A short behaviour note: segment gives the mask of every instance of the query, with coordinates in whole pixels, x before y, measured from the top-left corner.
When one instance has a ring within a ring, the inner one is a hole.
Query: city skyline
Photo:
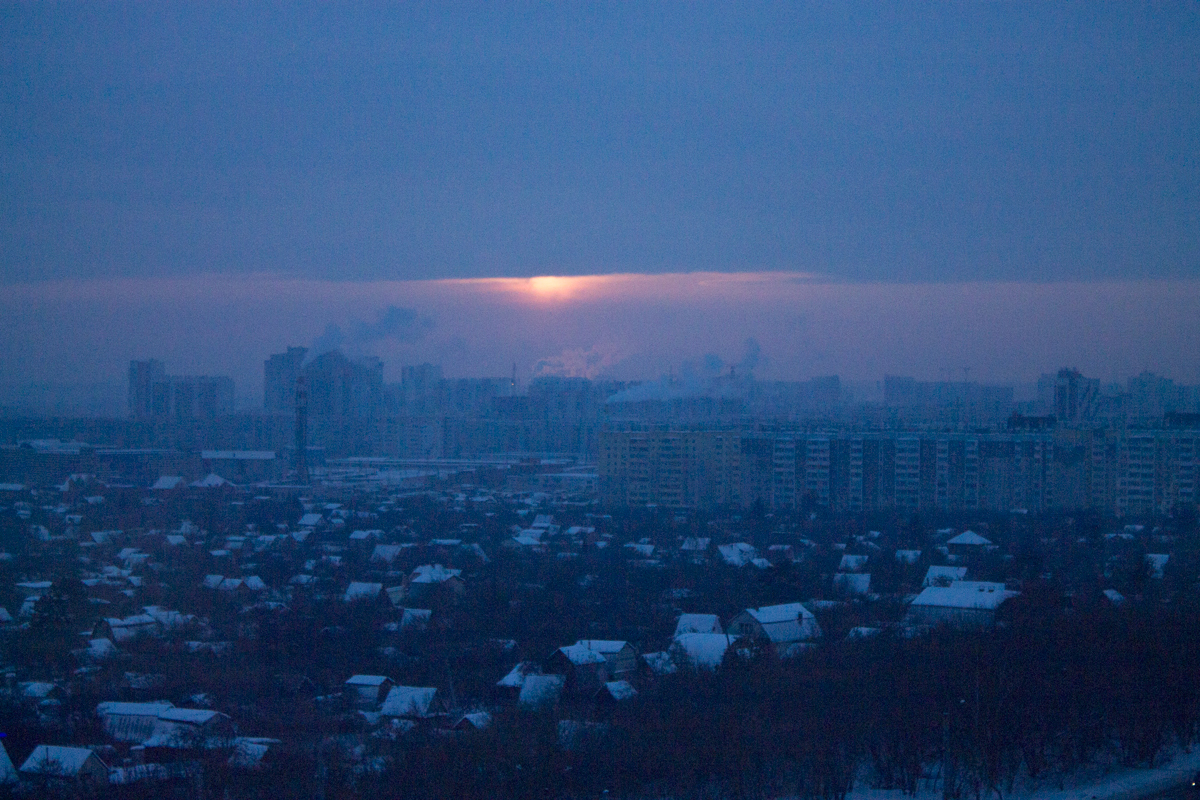
[[[384,359],[386,381],[396,381],[403,364],[441,363],[449,376],[510,376],[515,363],[521,383],[537,374],[647,380],[743,362],[751,338],[759,349],[755,374],[763,380],[800,380],[837,373],[846,381],[879,381],[888,373],[928,380],[973,380],[985,383],[1032,384],[1041,374],[1070,365],[1109,384],[1149,370],[1184,384],[1200,383],[1200,363],[1191,356],[1200,340],[1200,282],[1156,281],[1053,283],[863,284],[789,273],[692,273],[688,274],[385,282],[326,282],[266,276],[212,276],[23,284],[0,296],[0,366],[10,384],[64,381],[122,384],[129,360],[155,358],[168,362],[181,374],[219,374],[233,377],[243,402],[261,398],[262,360],[288,346],[337,343],[352,356],[371,355]]]

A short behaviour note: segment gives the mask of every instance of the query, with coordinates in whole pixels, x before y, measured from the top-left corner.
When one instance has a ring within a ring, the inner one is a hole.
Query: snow
[[[676,637],[673,647],[678,649],[690,663],[699,668],[716,669],[723,661],[726,651],[732,642],[737,640],[738,636],[729,636],[724,634],[702,633],[688,633]]]
[[[992,545],[991,541],[972,531],[968,530],[947,541],[947,545],[983,546]]]
[[[1200,749],[1189,753],[1182,753],[1159,767],[1121,769],[1101,775],[1068,776],[1059,784],[1005,794],[1006,800],[1140,800],[1185,785],[1200,769]],[[942,794],[940,785],[923,785],[914,798],[897,790],[879,790],[856,787],[847,794],[846,800],[940,800]]]
[[[424,718],[430,716],[430,710],[436,695],[436,688],[426,687],[395,686],[389,692],[380,709],[380,715],[392,717],[413,717]]]

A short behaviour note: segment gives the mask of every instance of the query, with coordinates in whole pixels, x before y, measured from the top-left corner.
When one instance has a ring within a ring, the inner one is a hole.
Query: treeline
[[[598,797],[713,797],[762,798],[788,795],[841,800],[859,779],[878,787],[915,793],[921,781],[948,778],[960,798],[1004,797],[1026,779],[1045,780],[1095,764],[1153,765],[1170,746],[1195,743],[1200,719],[1200,615],[1196,606],[1115,609],[1083,599],[1070,602],[1032,587],[1015,603],[1006,626],[984,633],[940,632],[914,639],[887,638],[826,645],[784,662],[765,649],[729,661],[714,673],[681,673],[647,683],[635,700],[607,710],[581,699],[544,713],[504,712],[488,730],[456,735],[440,731],[413,732],[393,740],[369,737],[366,750],[340,760],[327,741],[318,766],[317,747],[282,749],[254,781],[278,795],[292,785],[301,797],[312,791],[311,776],[322,775],[325,797]]]

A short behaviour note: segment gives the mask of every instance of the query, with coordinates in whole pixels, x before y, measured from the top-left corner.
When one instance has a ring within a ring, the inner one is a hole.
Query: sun
[[[536,276],[528,279],[528,289],[535,296],[542,299],[563,298],[571,294],[577,282],[575,278],[558,276]]]

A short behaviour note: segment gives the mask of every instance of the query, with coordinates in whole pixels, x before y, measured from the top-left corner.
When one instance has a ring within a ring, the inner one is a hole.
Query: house
[[[612,706],[635,698],[638,693],[635,687],[625,680],[607,682],[597,691],[594,697],[596,704],[603,706]]]
[[[785,604],[744,610],[732,619],[727,627],[729,633],[767,641],[780,651],[795,643],[821,637],[821,630],[814,615],[800,603]]]
[[[909,565],[914,565],[920,560],[922,551],[918,549],[897,549],[895,552],[895,558],[897,562]]]
[[[120,702],[111,701],[98,703],[96,713],[100,720],[106,733],[112,738],[118,741],[142,744],[153,735],[158,716],[162,712],[173,707],[171,703],[165,701],[155,702]]]
[[[992,541],[972,531],[968,530],[946,541],[946,545],[950,552],[959,555],[968,555],[979,552],[992,546]]]
[[[435,688],[429,687],[394,686],[388,693],[380,708],[381,716],[411,719],[426,719],[448,711],[448,707]]]
[[[964,580],[967,574],[967,567],[962,567],[934,565],[929,567],[922,585],[923,587],[938,586],[949,586],[952,582]]]
[[[720,634],[724,632],[718,616],[714,614],[694,614],[684,613],[679,618],[673,636],[677,637],[686,633],[711,633]]]
[[[376,544],[369,559],[371,563],[391,565],[405,548],[403,544]]]
[[[473,731],[482,730],[490,726],[492,722],[492,718],[491,714],[485,711],[478,711],[464,714],[451,728],[456,731]]]
[[[545,665],[545,672],[564,676],[566,688],[574,692],[590,694],[611,678],[608,661],[602,653],[577,643],[569,646],[561,647],[550,656]],[[526,682],[532,677],[527,675]]]
[[[50,745],[38,745],[22,765],[19,771],[26,775],[42,779],[63,779],[81,784],[92,789],[107,785],[108,781],[108,767],[91,749]]]
[[[402,608],[402,615],[399,625],[400,630],[425,630],[430,624],[432,613],[431,609]]]
[[[738,542],[730,544],[718,546],[718,550],[725,563],[731,566],[737,567],[741,567],[751,563],[757,556],[757,551],[753,546],[747,543]]]
[[[922,626],[946,625],[958,628],[984,628],[992,626],[995,621],[995,613],[1001,604],[1020,593],[1007,590],[1003,583],[971,581],[956,581],[947,586],[928,586],[911,602],[905,620],[908,624]]]
[[[231,718],[220,712],[208,709],[177,708],[173,707],[159,711],[153,733],[143,744],[147,747],[182,749],[200,748],[209,749],[229,746],[235,736],[235,729]]]
[[[631,644],[625,641],[611,640],[578,640],[575,646],[582,646],[599,653],[604,657],[608,665],[608,671],[611,676],[617,677],[634,673],[637,668],[637,653]]]
[[[455,596],[461,594],[465,588],[465,584],[461,577],[462,570],[444,567],[440,564],[418,566],[404,581],[405,596],[411,598],[421,597],[437,588],[445,589]]]
[[[531,675],[541,674],[540,665],[532,661],[523,661],[518,663],[503,677],[495,685],[495,693],[499,696],[514,699],[518,697],[527,677]]]
[[[1151,578],[1160,580],[1163,579],[1166,566],[1170,559],[1169,554],[1155,554],[1149,553],[1145,555],[1145,561]]]
[[[344,685],[346,693],[355,707],[367,710],[373,710],[379,707],[395,684],[391,679],[384,676],[374,675],[354,675],[345,681]]]

